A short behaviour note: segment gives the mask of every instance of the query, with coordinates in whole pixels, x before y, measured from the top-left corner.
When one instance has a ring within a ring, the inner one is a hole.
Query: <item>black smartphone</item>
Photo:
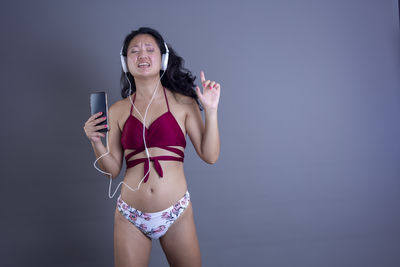
[[[99,118],[106,116],[106,120],[105,120],[98,124],[96,126],[108,124],[108,109],[107,94],[104,92],[96,92],[90,94],[90,99],[91,115],[93,115],[99,112],[102,112],[102,114]],[[103,128],[97,131],[100,132],[106,132],[110,129],[108,125],[107,128]]]

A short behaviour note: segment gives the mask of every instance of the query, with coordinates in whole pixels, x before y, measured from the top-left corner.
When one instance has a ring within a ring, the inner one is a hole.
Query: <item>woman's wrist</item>
[[[212,116],[210,117],[215,116],[217,116],[217,110],[218,112],[217,108],[213,109],[207,108],[209,109],[204,108],[204,114],[207,116]]]

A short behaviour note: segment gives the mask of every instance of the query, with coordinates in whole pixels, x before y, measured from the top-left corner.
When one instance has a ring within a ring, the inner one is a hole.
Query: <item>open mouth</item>
[[[150,64],[145,62],[146,63],[139,63],[138,66],[137,64],[138,68],[146,68],[150,67]]]

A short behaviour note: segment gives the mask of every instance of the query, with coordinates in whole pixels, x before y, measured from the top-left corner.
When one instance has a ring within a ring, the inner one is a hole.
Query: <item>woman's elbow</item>
[[[215,164],[216,163],[218,159],[218,155],[214,156],[208,157],[204,157],[203,160],[207,163],[211,165],[211,164]]]
[[[217,159],[216,160],[208,161],[207,163],[211,165],[216,163]]]

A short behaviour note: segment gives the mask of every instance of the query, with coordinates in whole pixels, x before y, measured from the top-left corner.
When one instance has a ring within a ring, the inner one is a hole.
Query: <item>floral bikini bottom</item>
[[[190,199],[190,195],[187,190],[183,197],[173,205],[172,205],[164,210],[157,212],[150,213],[148,212],[143,212],[132,207],[122,200],[121,195],[117,198],[117,207],[121,214],[128,220],[143,232],[147,236],[152,239],[158,239],[166,233],[168,229],[179,217],[182,214],[189,204]]]

